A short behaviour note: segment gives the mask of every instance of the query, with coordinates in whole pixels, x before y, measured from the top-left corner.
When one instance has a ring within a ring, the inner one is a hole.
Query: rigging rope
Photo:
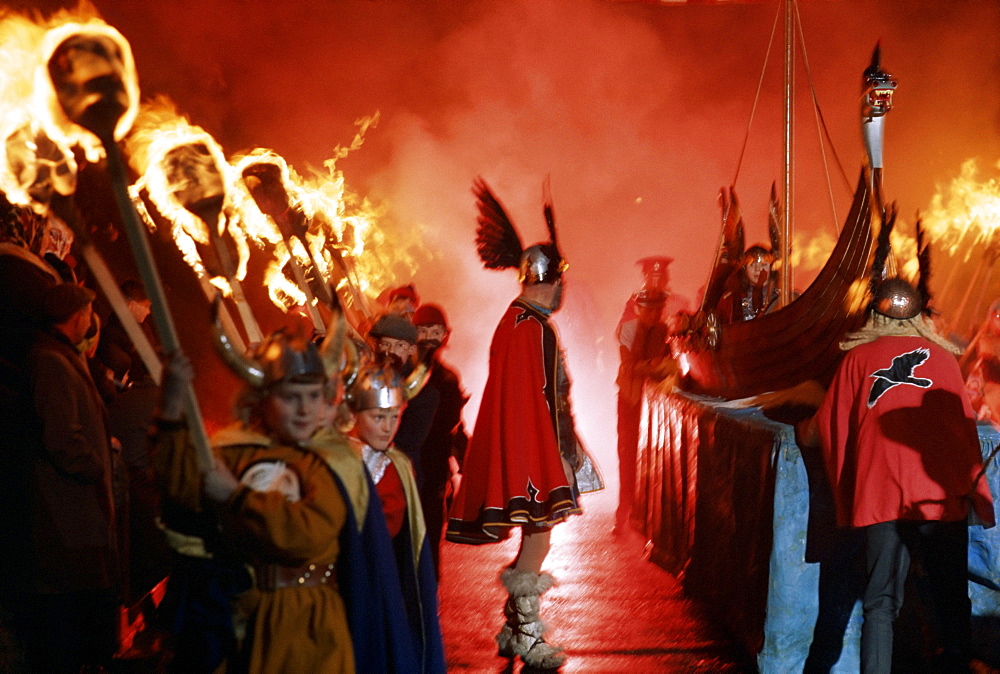
[[[794,3],[795,11],[795,21],[798,31],[798,36],[811,96],[813,101],[813,109],[817,122],[817,132],[819,136],[819,145],[822,158],[833,217],[835,230],[839,233],[840,221],[837,215],[825,145],[829,144],[831,153],[846,187],[850,190],[851,185],[831,139],[819,103],[814,82],[809,64],[808,56],[805,44],[804,34],[797,2]],[[826,143],[822,141],[826,138]]]
[[[833,143],[819,103],[805,45],[804,32],[797,2],[793,2],[795,14],[795,23],[812,100],[819,138],[819,144],[833,216],[835,230],[839,232],[840,221],[837,215],[827,154],[827,145],[847,190],[852,191],[852,186]],[[734,187],[737,182],[749,140],[750,134],[760,97],[767,66],[774,43],[777,27],[784,3],[779,1],[760,77],[758,84],[732,184]]]
[[[767,65],[773,45],[779,18],[781,14],[781,4],[779,3],[767,49],[764,60],[764,66],[763,66],[755,95],[745,136],[737,164],[736,170],[731,185],[735,186],[746,150],[749,140],[750,132],[759,100]]]

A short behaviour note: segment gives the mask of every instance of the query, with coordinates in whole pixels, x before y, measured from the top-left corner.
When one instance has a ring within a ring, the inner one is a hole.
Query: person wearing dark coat
[[[438,392],[439,402],[427,437],[419,451],[420,465],[417,470],[423,477],[420,494],[436,576],[440,579],[439,550],[445,527],[446,502],[450,494],[453,458],[456,464],[467,439],[462,424],[462,411],[468,400],[455,371],[440,359],[440,351],[447,343],[450,331],[443,309],[435,304],[423,304],[415,311],[414,320],[418,337],[417,344],[421,360],[430,367],[430,375],[425,388],[433,388]]]
[[[16,630],[24,643],[29,666],[33,671],[76,672],[83,666],[106,667],[115,651],[121,576],[116,501],[113,488],[114,458],[103,402],[78,347],[92,323],[94,292],[75,283],[60,283],[43,294],[43,309],[49,328],[38,335],[28,357],[31,393],[36,431],[35,442],[23,448],[22,524],[24,537],[16,548],[5,547],[5,554],[14,557],[20,595],[12,607]]]
[[[108,403],[109,425],[112,433],[121,443],[123,460],[129,483],[128,529],[130,543],[127,557],[129,561],[128,596],[130,605],[137,602],[168,576],[170,552],[157,523],[160,513],[159,497],[150,456],[149,430],[154,421],[154,414],[160,395],[160,388],[146,367],[117,314],[112,313],[102,330],[95,358],[112,373],[114,391]],[[141,282],[129,278],[120,287],[128,309],[152,345],[158,346],[158,340],[150,324],[151,302]]]

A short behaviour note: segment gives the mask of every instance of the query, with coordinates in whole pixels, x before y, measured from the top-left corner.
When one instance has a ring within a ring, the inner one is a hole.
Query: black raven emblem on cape
[[[912,376],[914,369],[924,363],[930,355],[929,348],[920,348],[894,357],[889,368],[878,370],[869,376],[874,379],[867,402],[867,407],[872,408],[879,398],[890,389],[901,384],[906,384],[924,388],[929,388],[933,384],[931,380]]]

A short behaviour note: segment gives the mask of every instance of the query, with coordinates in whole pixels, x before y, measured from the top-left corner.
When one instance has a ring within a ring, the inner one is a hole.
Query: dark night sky
[[[213,134],[228,154],[257,146],[273,148],[301,172],[322,165],[336,146],[350,143],[356,119],[379,112],[380,123],[368,132],[364,145],[339,163],[350,189],[385,207],[386,231],[418,231],[424,245],[414,279],[424,299],[447,307],[456,331],[449,351],[477,405],[490,333],[517,288],[512,274],[483,272],[474,254],[472,178],[482,174],[505,203],[527,244],[544,238],[540,184],[549,175],[565,254],[571,262],[567,306],[558,316],[576,386],[577,416],[584,438],[613,466],[613,402],[617,347],[612,334],[624,301],[641,281],[634,260],[651,253],[673,256],[672,286],[692,301],[708,275],[719,230],[718,190],[732,183],[777,9],[775,2],[702,4],[555,0],[288,0],[282,3],[228,0],[98,0],[95,8],[133,45],[143,97],[165,93],[191,121]],[[815,90],[836,150],[852,184],[863,158],[858,119],[860,76],[878,39],[883,43],[883,66],[900,80],[895,107],[887,123],[886,192],[905,217],[926,208],[968,159],[977,159],[983,177],[995,176],[1000,152],[1000,3],[957,0],[801,1],[799,8]],[[766,238],[767,193],[781,168],[781,45],[774,46],[737,188],[747,216],[749,240]],[[799,71],[796,231],[803,241],[834,227],[803,70]],[[832,186],[839,220],[849,206],[850,188],[835,174]],[[50,10],[66,3],[42,1],[29,4]]]

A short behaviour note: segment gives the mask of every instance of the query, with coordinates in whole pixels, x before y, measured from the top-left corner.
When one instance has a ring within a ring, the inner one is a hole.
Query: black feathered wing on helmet
[[[489,269],[519,268],[523,247],[519,236],[505,211],[482,178],[476,178],[473,183],[473,192],[477,199],[478,210],[476,240],[477,251],[485,267]]]
[[[552,203],[549,193],[547,179],[544,187],[545,197],[544,215],[550,238],[550,242],[524,247],[509,217],[481,176],[473,182],[473,192],[477,198],[477,207],[479,211],[476,241],[478,253],[486,268],[491,269],[517,268],[520,282],[530,284],[556,282],[568,266],[559,250]]]
[[[918,215],[916,226],[916,248],[919,271],[919,277],[915,285],[891,270],[901,268],[891,253],[890,235],[897,217],[897,207],[893,202],[886,210],[886,217],[881,227],[873,260],[869,285],[871,299],[868,309],[890,318],[906,320],[927,312],[930,299],[929,285],[930,269],[930,252],[929,245],[925,243],[923,227]]]
[[[548,175],[543,184],[543,188],[544,204],[543,211],[550,239],[550,243],[554,250],[558,253],[561,261],[562,256],[559,250],[556,227],[555,224],[553,203],[551,196],[550,181]]]
[[[917,288],[923,300],[925,312],[930,303],[932,297],[930,291],[929,282],[931,275],[931,260],[930,243],[925,240],[925,231],[922,224],[922,221],[918,214],[916,225],[916,241],[919,276]]]
[[[891,204],[886,212],[886,216],[881,222],[872,263],[869,284],[869,293],[872,300],[869,309],[874,308],[875,298],[879,296],[879,289],[885,277],[886,268],[891,252],[891,245],[890,236],[896,220],[896,209],[895,204]]]

